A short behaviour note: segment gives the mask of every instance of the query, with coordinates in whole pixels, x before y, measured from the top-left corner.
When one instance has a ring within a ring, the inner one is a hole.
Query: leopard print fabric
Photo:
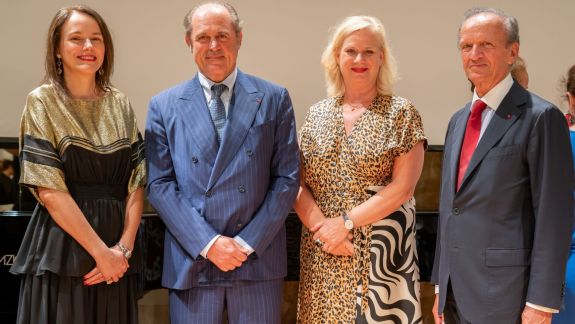
[[[301,266],[298,305],[298,323],[364,323],[379,322],[383,319],[392,323],[416,323],[421,321],[418,280],[419,276],[415,246],[414,203],[412,199],[391,215],[410,213],[411,217],[400,217],[391,224],[380,224],[385,220],[355,229],[353,241],[355,252],[353,257],[340,257],[323,252],[312,240],[312,235],[306,228],[302,229],[300,257]],[[362,203],[371,196],[365,189],[370,186],[387,186],[391,181],[394,158],[409,151],[419,141],[425,141],[421,119],[417,111],[409,101],[400,97],[379,95],[374,100],[366,112],[358,119],[349,135],[345,133],[342,110],[343,97],[335,97],[324,99],[311,107],[300,133],[300,145],[304,180],[318,205],[326,217],[341,217],[342,213]],[[391,260],[385,259],[391,255],[401,257]],[[374,281],[375,276],[386,285]]]

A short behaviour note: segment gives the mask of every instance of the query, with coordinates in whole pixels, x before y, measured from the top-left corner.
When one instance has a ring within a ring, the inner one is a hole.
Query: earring
[[[570,127],[575,124],[575,117],[569,112],[565,114],[565,116],[567,120],[568,126]]]
[[[104,71],[101,67],[98,71],[98,73],[101,77],[104,73]]]
[[[63,73],[62,66],[62,61],[60,56],[58,54],[56,62],[57,66],[57,74],[60,75]]]

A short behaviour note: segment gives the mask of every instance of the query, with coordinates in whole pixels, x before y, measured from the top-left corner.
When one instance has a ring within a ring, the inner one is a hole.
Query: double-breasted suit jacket
[[[514,83],[496,111],[475,150],[459,190],[456,187],[460,151],[470,110],[470,103],[454,115],[449,123],[445,144],[442,177],[438,235],[432,281],[439,284],[439,313],[444,309],[447,286],[450,281],[459,308],[466,319],[474,323],[514,323],[519,319],[526,302],[559,310],[562,298],[562,286],[573,220],[573,167],[567,126],[561,112],[551,104]]]
[[[299,187],[299,156],[293,109],[287,90],[271,83],[238,71],[229,109],[226,128],[220,145],[217,140],[216,133],[198,77],[167,90],[152,98],[149,108],[145,139],[149,173],[148,198],[166,225],[166,231],[162,285],[172,289],[185,289],[205,285],[219,285],[234,280],[264,280],[281,278],[286,275],[286,242],[284,221],[291,208]],[[234,271],[223,272],[199,253],[216,234],[232,237],[238,235],[255,250],[242,265]]]

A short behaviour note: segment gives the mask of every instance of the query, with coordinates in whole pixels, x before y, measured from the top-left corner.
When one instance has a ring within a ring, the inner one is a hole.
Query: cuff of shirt
[[[200,253],[200,255],[206,259],[207,259],[207,254],[209,250],[211,247],[215,242],[221,235],[219,234],[215,236],[210,240],[210,241],[204,248]]]
[[[434,288],[435,294],[438,294],[439,292],[439,285],[435,285]]]
[[[545,307],[543,306],[536,305],[528,302],[526,302],[526,305],[534,309],[545,312],[550,313],[559,313],[559,310],[554,309]]]
[[[247,255],[253,254],[254,250],[248,243],[243,240],[240,236],[236,235],[234,238],[234,240],[248,251]]]

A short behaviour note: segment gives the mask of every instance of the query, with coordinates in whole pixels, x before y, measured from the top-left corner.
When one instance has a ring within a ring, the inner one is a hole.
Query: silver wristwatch
[[[354,224],[353,222],[345,212],[342,216],[344,220],[344,225],[347,230],[353,230],[354,226]]]
[[[116,244],[126,259],[130,259],[132,255],[132,251],[127,248],[120,242],[119,242]]]

